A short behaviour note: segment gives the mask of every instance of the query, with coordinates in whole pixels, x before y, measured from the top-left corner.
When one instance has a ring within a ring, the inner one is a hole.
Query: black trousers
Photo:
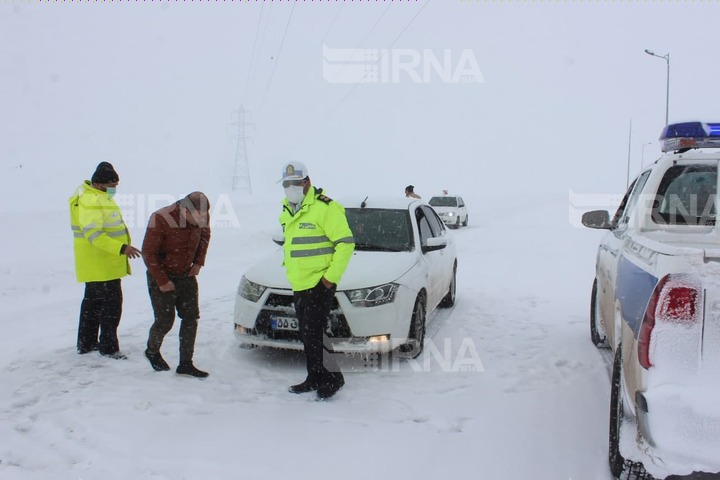
[[[316,287],[308,290],[294,292],[294,305],[299,322],[300,336],[303,343],[306,356],[308,376],[307,380],[318,386],[328,384],[335,384],[345,382],[332,352],[329,348],[330,343],[325,331],[335,293],[335,287],[327,289],[321,281]]]
[[[171,329],[174,323],[176,309],[181,321],[179,336],[179,361],[180,365],[192,363],[199,315],[199,298],[197,276],[170,277],[175,286],[175,290],[171,292],[161,292],[153,277],[148,272],[147,277],[149,293],[154,313],[154,322],[150,329],[147,344],[148,351],[152,353],[159,353],[164,338]]]
[[[79,353],[86,353],[96,349],[102,354],[110,355],[119,351],[119,344],[117,336],[117,329],[121,318],[123,297],[120,279],[102,282],[86,282],[85,287],[85,292],[81,307],[78,332],[77,347]]]

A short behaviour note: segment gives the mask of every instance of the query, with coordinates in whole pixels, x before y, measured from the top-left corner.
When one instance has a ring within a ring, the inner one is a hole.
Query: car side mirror
[[[283,232],[277,232],[273,234],[272,239],[273,242],[280,246],[283,246],[285,241],[284,234]]]
[[[432,251],[444,249],[448,244],[448,239],[445,237],[431,237],[427,239],[426,244],[422,246],[423,253],[426,253]]]
[[[609,212],[604,210],[595,210],[593,211],[587,212],[582,215],[582,224],[586,227],[594,229],[611,229],[612,227],[609,216]]]

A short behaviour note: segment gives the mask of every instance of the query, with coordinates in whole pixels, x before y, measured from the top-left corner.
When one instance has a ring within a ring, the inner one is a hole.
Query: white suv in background
[[[439,196],[433,196],[428,203],[435,210],[446,225],[452,228],[457,228],[468,225],[468,212],[465,203],[461,197],[457,195],[452,195],[446,194]]]

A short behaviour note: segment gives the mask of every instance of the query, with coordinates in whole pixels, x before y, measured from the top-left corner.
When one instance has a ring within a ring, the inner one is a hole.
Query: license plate
[[[299,330],[298,323],[298,319],[293,317],[289,317],[271,316],[271,325],[273,330],[284,330],[297,331]]]

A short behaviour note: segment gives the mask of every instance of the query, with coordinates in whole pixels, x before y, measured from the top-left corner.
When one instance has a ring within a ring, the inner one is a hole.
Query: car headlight
[[[394,283],[390,283],[384,285],[361,289],[345,291],[345,293],[349,300],[354,306],[363,307],[370,307],[377,306],[393,302],[398,288],[398,285]]]
[[[238,293],[240,296],[253,302],[257,302],[267,288],[267,287],[260,285],[250,281],[243,275],[238,288]]]
[[[448,212],[447,215],[448,217],[452,217],[454,215],[453,212]]]

